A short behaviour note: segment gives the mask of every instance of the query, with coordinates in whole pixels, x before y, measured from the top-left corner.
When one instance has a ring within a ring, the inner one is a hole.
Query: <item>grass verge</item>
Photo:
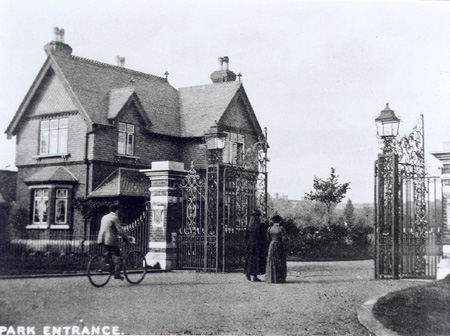
[[[402,335],[415,336],[433,336],[444,335],[448,336],[450,333],[450,276],[447,276],[445,279],[394,292],[380,298],[373,307],[373,312],[376,318],[386,327]]]

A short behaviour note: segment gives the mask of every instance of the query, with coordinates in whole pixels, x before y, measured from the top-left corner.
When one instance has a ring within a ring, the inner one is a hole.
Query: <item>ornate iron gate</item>
[[[252,148],[248,149],[244,156],[237,160],[234,165],[226,167],[224,173],[224,194],[223,211],[224,217],[223,252],[223,263],[225,271],[242,268],[245,261],[245,233],[253,211],[257,209],[262,213],[261,219],[266,222],[267,216],[267,151],[265,142],[258,142]]]
[[[205,268],[206,263],[204,250],[205,240],[205,225],[206,206],[205,187],[204,178],[203,180],[192,165],[190,170],[180,186],[182,190],[181,215],[181,226],[178,233],[178,267],[184,269],[194,269]]]
[[[437,267],[442,255],[441,251],[442,241],[442,183],[439,177],[409,178],[408,177],[401,180],[401,199],[403,199],[401,213],[401,257],[402,255],[400,274],[403,277],[436,278]]]
[[[425,166],[423,121],[423,116],[421,116],[419,127],[416,126],[411,134],[400,139],[384,139],[383,154],[379,155],[375,167],[375,277],[397,279],[403,277],[436,278],[437,265],[442,255],[441,241],[442,229],[442,185],[439,177],[426,177]]]
[[[137,218],[131,223],[123,227],[126,234],[135,238],[137,244],[132,248],[141,251],[145,256],[148,251],[150,231],[149,215],[150,211],[150,206],[149,202],[146,202],[145,210],[141,213],[139,217]],[[122,239],[121,244],[121,248],[123,249],[126,243]]]
[[[231,165],[213,164],[208,166],[206,170],[198,174],[193,166],[180,186],[182,191],[181,226],[178,233],[178,267],[184,269],[200,269],[206,271],[222,272],[242,267],[244,263],[245,231],[252,212],[257,207],[262,213],[264,219],[267,215],[267,150],[265,142],[258,142]]]

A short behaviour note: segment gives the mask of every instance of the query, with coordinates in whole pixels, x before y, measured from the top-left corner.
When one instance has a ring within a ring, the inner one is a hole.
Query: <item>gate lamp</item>
[[[225,140],[227,136],[227,134],[223,132],[219,132],[218,129],[217,125],[210,127],[210,131],[209,132],[205,134],[205,142],[208,150],[224,149],[225,145]]]
[[[394,111],[389,108],[389,103],[387,103],[385,109],[381,111],[380,115],[375,119],[375,121],[377,128],[377,135],[383,139],[396,137],[398,134],[400,122],[400,119],[395,115]]]

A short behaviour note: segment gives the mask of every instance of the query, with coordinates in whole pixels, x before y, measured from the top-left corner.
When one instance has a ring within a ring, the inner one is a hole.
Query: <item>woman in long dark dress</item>
[[[260,213],[257,209],[253,213],[246,231],[246,251],[244,271],[246,277],[250,282],[252,276],[254,282],[258,282],[262,281],[257,276],[264,273],[265,263],[265,235],[262,222],[261,224]]]
[[[286,258],[283,245],[283,242],[286,238],[286,236],[284,228],[280,226],[282,219],[279,215],[276,215],[272,218],[273,224],[268,230],[268,235],[270,239],[270,243],[268,253],[266,269],[265,280],[268,283],[284,283],[286,279],[287,273],[287,267]]]

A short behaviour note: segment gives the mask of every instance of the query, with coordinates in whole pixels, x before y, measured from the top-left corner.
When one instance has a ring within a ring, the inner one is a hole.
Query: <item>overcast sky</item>
[[[73,49],[73,55],[113,64],[116,54],[126,58],[126,68],[161,76],[168,70],[170,83],[177,88],[211,83],[209,75],[218,68],[217,57],[230,56],[230,70],[242,74],[242,82],[261,125],[268,128],[269,152],[269,191],[301,200],[311,189],[314,176],[328,178],[331,166],[336,168],[340,182],[352,182],[348,197],[355,203],[373,202],[373,165],[380,147],[376,135],[374,120],[387,102],[402,120],[400,134],[410,133],[422,113],[425,118],[425,152],[442,151],[444,142],[450,141],[450,2],[403,2],[231,1],[80,1],[0,0],[0,114],[0,130],[5,131],[46,58],[43,46],[53,39],[53,27],[65,28],[65,40]],[[7,140],[4,134],[0,139],[0,169],[14,168],[14,140]],[[427,154],[427,165],[430,174],[438,174],[439,161]]]

